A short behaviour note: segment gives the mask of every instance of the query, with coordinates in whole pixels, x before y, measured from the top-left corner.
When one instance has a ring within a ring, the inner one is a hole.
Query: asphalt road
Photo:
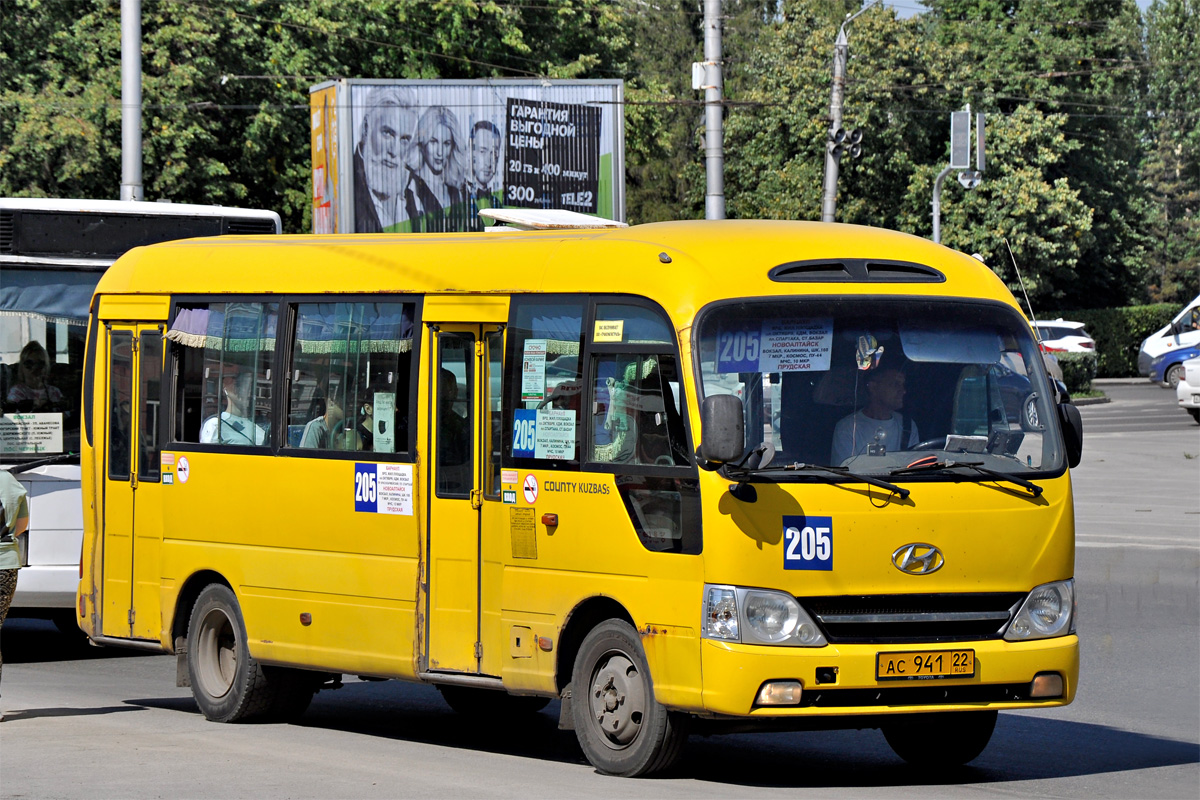
[[[4,721],[0,726],[0,798],[193,797],[197,798],[454,797],[848,797],[1196,797],[1200,774],[1200,427],[1175,406],[1173,393],[1144,384],[1103,386],[1113,402],[1083,407],[1086,455],[1073,477],[1077,501],[1077,554],[1082,670],[1078,700],[1067,709],[1003,713],[989,749],[968,767],[938,775],[912,769],[894,756],[877,730],[692,738],[684,764],[672,777],[631,782],[597,775],[584,761],[571,734],[556,730],[557,703],[530,719],[465,720],[450,711],[430,687],[398,683],[350,682],[339,691],[320,694],[298,725],[218,725],[201,718],[187,689],[175,688],[173,658],[94,648],[64,638],[46,623],[18,620],[4,624]]]

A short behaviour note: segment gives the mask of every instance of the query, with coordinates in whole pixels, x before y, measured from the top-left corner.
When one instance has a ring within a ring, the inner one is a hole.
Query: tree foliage
[[[949,113],[966,105],[987,115],[988,166],[979,188],[967,192],[950,176],[942,193],[942,237],[948,246],[980,254],[1010,284],[1017,263],[1038,308],[1113,306],[1150,299],[1177,300],[1196,292],[1200,259],[1200,72],[1193,67],[1200,44],[1199,0],[1155,0],[1143,20],[1133,0],[924,0],[930,11],[905,20],[877,6],[852,22],[843,125],[864,131],[863,156],[840,161],[837,219],[930,235],[932,182],[948,161]],[[224,203],[280,210],[287,230],[309,230],[308,93],[310,85],[333,78],[619,77],[625,81],[626,216],[633,222],[703,215],[705,187],[703,93],[691,90],[690,63],[704,58],[701,0],[143,0],[144,183],[147,199]],[[117,197],[120,183],[120,0],[0,0],[0,195]],[[820,218],[834,39],[845,16],[862,8],[857,0],[724,0],[723,9],[726,111],[725,190],[730,217]]]

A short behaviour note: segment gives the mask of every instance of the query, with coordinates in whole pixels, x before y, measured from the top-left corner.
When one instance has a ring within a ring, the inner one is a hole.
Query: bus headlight
[[[815,647],[827,645],[825,638],[811,618],[791,595],[782,592],[731,586],[705,585],[702,634],[706,638],[755,644]]]
[[[1006,631],[1004,638],[1009,641],[1026,641],[1061,636],[1070,632],[1074,611],[1074,580],[1070,579],[1041,585],[1031,591]]]

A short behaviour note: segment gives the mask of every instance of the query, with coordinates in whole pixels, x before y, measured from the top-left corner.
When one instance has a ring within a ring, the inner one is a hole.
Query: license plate
[[[877,680],[911,680],[968,677],[973,677],[975,672],[975,658],[973,650],[935,650],[877,654]]]

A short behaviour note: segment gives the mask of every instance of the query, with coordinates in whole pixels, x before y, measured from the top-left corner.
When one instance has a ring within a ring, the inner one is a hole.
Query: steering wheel
[[[911,450],[931,450],[942,449],[945,447],[946,439],[944,436],[935,439],[931,439],[923,441],[908,449]]]

